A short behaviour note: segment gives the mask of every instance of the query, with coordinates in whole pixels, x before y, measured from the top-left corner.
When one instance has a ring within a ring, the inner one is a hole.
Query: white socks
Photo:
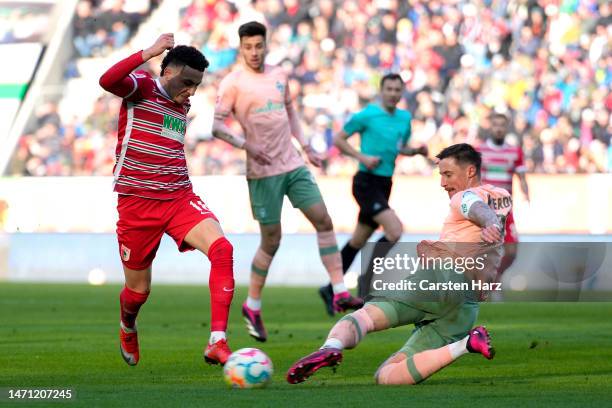
[[[468,353],[467,344],[469,337],[470,336],[466,336],[464,339],[448,345],[451,356],[454,359],[456,359],[464,354]]]
[[[325,342],[321,349],[329,348],[333,348],[342,350],[344,347],[342,343],[339,339],[332,338],[328,338]]]
[[[209,343],[209,344],[213,344],[220,340],[225,339],[226,339],[226,335],[225,331],[212,331],[210,336]]]
[[[345,282],[339,282],[341,283],[333,284],[332,287],[334,295],[345,292],[347,292],[347,289],[344,283]]]
[[[254,299],[249,296],[246,301],[246,306],[250,309],[254,311],[260,311],[261,309],[261,299]]]

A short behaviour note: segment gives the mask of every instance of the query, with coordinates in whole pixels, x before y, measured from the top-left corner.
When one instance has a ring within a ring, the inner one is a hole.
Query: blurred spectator
[[[73,41],[78,54],[82,57],[89,57],[93,54],[99,55],[105,43],[106,35],[103,30],[98,31],[97,26],[96,19],[94,18],[92,6],[90,2],[86,0],[81,0],[77,5],[73,26]]]
[[[0,2],[0,43],[37,42],[42,41],[44,36],[50,28],[50,18],[53,6],[52,2],[47,3],[9,2]]]
[[[315,149],[329,155],[322,172],[332,175],[353,174],[356,163],[338,154],[329,141],[350,115],[376,96],[379,78],[388,71],[400,72],[407,85],[401,106],[413,112],[413,144],[427,143],[432,153],[456,142],[479,143],[489,135],[489,115],[497,110],[511,117],[512,132],[509,141],[523,148],[528,169],[532,172],[561,173],[612,172],[612,23],[609,1],[601,0],[477,0],[472,2],[407,0],[278,0],[232,1],[194,0],[183,10],[177,38],[189,38],[212,62],[202,88],[192,101],[186,147],[192,174],[239,174],[244,172],[244,152],[210,138],[210,119],[218,82],[236,62],[238,44],[237,25],[256,18],[270,26],[267,63],[282,65],[290,74],[290,89],[301,116],[303,128]],[[12,174],[112,174],[119,99],[105,96],[96,101],[91,117],[81,121],[72,118],[62,124],[39,112],[39,127],[24,135],[14,157]],[[97,33],[89,20],[92,15],[108,19],[102,49],[125,43],[125,33],[136,28],[132,12],[143,18],[143,5],[126,11],[127,2],[108,0],[90,9],[79,3],[74,31],[81,40]],[[396,170],[403,174],[431,174],[432,162],[419,157],[401,157]],[[92,41],[90,54],[96,55],[96,41]]]
[[[73,23],[73,43],[79,57],[103,56],[112,50],[123,47],[140,24],[150,13],[157,3],[149,0],[103,0],[100,4],[92,0],[80,0],[77,5]]]

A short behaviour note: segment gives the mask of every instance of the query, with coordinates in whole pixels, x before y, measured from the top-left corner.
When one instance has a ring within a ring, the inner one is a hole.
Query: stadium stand
[[[236,34],[239,23],[256,19],[270,26],[268,63],[281,65],[291,73],[291,87],[302,118],[304,131],[317,151],[329,154],[322,172],[329,175],[353,174],[356,164],[340,156],[330,141],[350,114],[373,99],[380,76],[389,71],[400,71],[408,86],[401,106],[413,112],[413,144],[427,144],[433,153],[454,142],[465,141],[475,143],[487,137],[489,126],[488,117],[493,110],[505,112],[512,118],[512,142],[522,146],[530,173],[595,173],[612,171],[612,19],[609,2],[590,0],[568,1],[544,0],[484,0],[469,2],[450,0],[418,1],[314,0],[216,1],[198,0],[160,3],[180,10],[175,21],[165,22],[174,29],[178,43],[189,43],[200,48],[211,62],[210,71],[200,92],[194,97],[186,143],[192,175],[244,174],[244,152],[212,139],[210,133],[217,82],[236,62],[238,39]],[[78,92],[86,81],[92,82],[111,60],[116,60],[152,40],[159,25],[152,23],[157,2],[80,1],[76,8],[73,26],[74,64],[67,64],[68,84],[62,90],[62,98],[41,102],[30,125],[18,142],[6,175],[112,175],[117,114],[120,101],[97,90],[85,97]],[[432,164],[419,156],[399,159],[397,169],[400,174],[431,174]],[[141,23],[150,27],[139,43],[132,40]],[[156,73],[158,62],[147,67]]]
[[[0,136],[8,133],[30,84],[37,67],[38,62],[43,52],[47,35],[52,24],[51,11],[53,6],[52,2],[36,2],[32,3],[14,2],[0,2],[0,54],[11,57],[11,64],[4,64],[0,81]]]

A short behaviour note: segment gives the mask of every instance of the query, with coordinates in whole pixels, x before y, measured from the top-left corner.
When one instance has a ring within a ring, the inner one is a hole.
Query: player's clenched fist
[[[267,165],[271,164],[271,158],[264,150],[264,149],[248,142],[244,142],[244,148],[247,152],[258,164],[263,165]]]
[[[313,150],[311,146],[305,146],[303,150],[308,158],[309,162],[315,166],[316,167],[322,167],[323,157]]]
[[[502,238],[501,231],[501,226],[493,224],[486,227],[481,230],[481,237],[484,242],[489,243],[497,243],[501,242]]]
[[[175,43],[174,42],[174,33],[165,33],[160,36],[152,46],[148,48],[143,51],[143,58],[145,61],[161,54],[165,51],[173,48]]]
[[[372,170],[376,168],[380,163],[381,160],[380,157],[363,155],[363,157],[361,157],[360,161],[368,170]]]

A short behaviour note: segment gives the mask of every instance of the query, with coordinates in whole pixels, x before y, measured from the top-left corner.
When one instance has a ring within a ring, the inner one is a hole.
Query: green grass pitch
[[[335,319],[327,318],[314,288],[266,288],[264,296],[264,315],[270,337],[267,343],[256,343],[245,332],[239,309],[246,293],[245,288],[239,288],[232,308],[229,336],[231,348],[259,347],[273,359],[275,371],[273,384],[264,390],[230,390],[224,384],[220,368],[206,365],[202,358],[202,349],[208,337],[209,322],[208,291],[207,287],[154,285],[152,293],[139,318],[141,358],[138,367],[128,367],[121,358],[118,349],[118,286],[50,285],[1,283],[0,291],[0,388],[71,388],[76,390],[76,400],[64,403],[0,401],[0,406],[134,406],[159,407],[182,406],[223,407],[380,407],[529,406],[612,406],[612,303],[511,303],[482,305],[479,320],[491,330],[498,356],[490,362],[478,355],[467,355],[418,386],[381,387],[373,384],[373,374],[380,363],[403,344],[413,328],[404,327],[368,336],[356,350],[347,351],[343,362],[335,374],[329,369],[323,370],[302,385],[288,385],[283,377],[292,362],[320,346]]]

